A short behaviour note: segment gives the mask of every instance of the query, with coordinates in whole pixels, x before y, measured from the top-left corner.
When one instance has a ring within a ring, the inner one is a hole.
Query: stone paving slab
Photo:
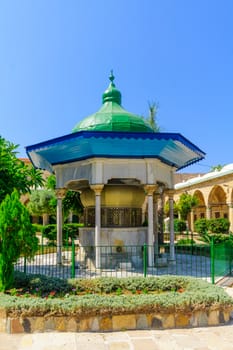
[[[78,350],[166,350],[233,350],[233,323],[228,325],[215,327],[209,327],[186,329],[160,330],[150,330],[102,333],[54,333],[20,334],[16,335],[0,334],[0,350]]]

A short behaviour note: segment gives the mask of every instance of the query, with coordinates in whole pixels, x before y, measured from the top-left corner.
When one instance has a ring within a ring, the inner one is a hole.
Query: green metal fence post
[[[72,252],[71,259],[71,278],[74,278],[75,276],[75,249],[74,238],[72,238],[72,250],[71,254]]]
[[[144,277],[148,276],[147,275],[147,246],[148,245],[144,244],[143,249],[143,267]]]
[[[41,240],[42,254],[43,256],[44,252],[44,235],[42,231]]]
[[[215,284],[215,257],[214,240],[212,237],[211,242],[211,247],[210,245],[211,253],[211,280],[212,284]]]
[[[193,242],[194,242],[193,237],[193,231],[191,231],[191,253],[193,256],[193,247],[194,249]]]
[[[26,274],[26,260],[27,260],[25,256],[24,257],[24,274]]]

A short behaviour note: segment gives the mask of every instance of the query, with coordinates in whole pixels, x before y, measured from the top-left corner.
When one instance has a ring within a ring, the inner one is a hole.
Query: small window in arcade
[[[215,212],[215,216],[216,220],[218,218],[220,218],[220,212]]]

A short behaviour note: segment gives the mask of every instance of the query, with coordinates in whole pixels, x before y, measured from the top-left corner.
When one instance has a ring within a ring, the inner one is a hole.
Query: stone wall
[[[95,332],[116,331],[142,329],[167,329],[214,326],[227,323],[229,321],[231,310],[229,309],[224,310],[216,309],[210,309],[206,310],[198,311],[187,313],[177,313],[173,314],[165,313],[137,314],[83,317],[54,316],[42,317],[25,317],[19,318],[7,317],[5,310],[0,311],[0,332],[3,332],[11,334],[16,333],[28,333],[53,331],[62,332],[83,332],[88,331]]]

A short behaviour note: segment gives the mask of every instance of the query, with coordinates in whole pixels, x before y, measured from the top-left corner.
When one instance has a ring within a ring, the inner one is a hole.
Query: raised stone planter
[[[186,314],[179,312],[173,314],[165,313],[132,314],[101,316],[77,317],[60,316],[36,317],[25,317],[16,318],[7,316],[5,310],[0,310],[0,332],[12,333],[28,333],[53,331],[64,332],[81,332],[90,331],[95,332],[116,331],[142,329],[163,329],[196,327],[209,326],[214,326],[227,323],[229,320],[232,309],[223,309],[209,308],[211,309],[192,312]]]

